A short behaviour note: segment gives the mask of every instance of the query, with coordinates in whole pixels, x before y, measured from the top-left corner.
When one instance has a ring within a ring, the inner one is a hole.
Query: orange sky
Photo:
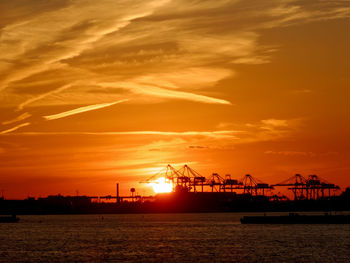
[[[115,182],[121,182],[121,192],[127,194],[133,185],[139,194],[152,194],[151,188],[139,183],[169,163],[178,168],[185,162],[207,178],[212,172],[229,173],[237,179],[248,173],[267,183],[278,183],[298,172],[304,175],[316,174],[343,187],[350,186],[350,123],[349,119],[350,55],[350,3],[346,1],[241,0],[193,1],[155,0],[151,1],[87,0],[43,0],[33,1],[14,0],[0,2],[0,187],[8,198],[20,198],[53,194],[77,194],[98,195],[115,194]]]

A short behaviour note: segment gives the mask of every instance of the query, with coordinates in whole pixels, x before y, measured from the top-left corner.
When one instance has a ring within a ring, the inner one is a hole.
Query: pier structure
[[[120,196],[119,191],[119,183],[116,183],[116,194],[115,196],[111,195],[101,196],[88,197],[94,201],[100,202],[103,201],[111,201],[115,200],[116,203],[120,203],[124,201],[129,201],[133,202],[140,201],[145,198],[140,195],[136,194],[136,190],[135,188],[131,188],[130,191],[130,195],[128,196]]]
[[[306,178],[299,174],[295,175],[277,184],[271,185],[274,187],[288,187],[288,190],[292,191],[294,196],[294,200],[317,200],[317,199],[330,197],[335,195],[336,191],[340,190],[340,187],[323,179],[316,175],[310,175]]]
[[[210,189],[210,192],[233,192],[238,191],[243,194],[249,194],[254,196],[261,195],[265,195],[265,192],[273,189],[272,186],[259,180],[248,174],[239,180],[232,178],[230,174],[226,174],[224,178],[217,173],[213,173],[208,179],[187,165],[184,166],[177,170],[170,165],[165,166],[167,167],[141,183],[150,183],[154,182],[162,176],[167,182],[171,183],[174,192],[180,191],[193,192],[203,192],[207,189]]]
[[[328,198],[335,195],[336,191],[340,190],[340,187],[323,179],[316,175],[310,175],[306,178],[299,174],[297,174],[277,184],[270,184],[263,182],[249,174],[244,175],[241,179],[235,179],[229,174],[222,176],[217,173],[213,173],[207,178],[187,165],[182,166],[180,169],[176,169],[172,166],[169,163],[165,168],[141,183],[150,183],[154,182],[161,177],[165,178],[165,181],[172,184],[173,192],[185,191],[186,192],[229,192],[254,196],[269,196],[272,198],[277,196],[270,194],[273,190],[279,187],[287,187],[288,190],[292,192],[295,200],[314,200]]]

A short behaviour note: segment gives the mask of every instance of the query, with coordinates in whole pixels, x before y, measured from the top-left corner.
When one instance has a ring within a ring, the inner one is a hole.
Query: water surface
[[[61,215],[39,216],[20,216],[20,222],[12,224],[0,224],[0,262],[151,262],[350,262],[350,225],[241,225],[238,220],[244,214],[230,213],[219,213],[217,214],[151,214],[121,215]]]

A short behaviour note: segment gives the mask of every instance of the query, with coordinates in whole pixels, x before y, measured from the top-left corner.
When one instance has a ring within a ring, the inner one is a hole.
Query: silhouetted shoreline
[[[59,195],[36,199],[30,198],[22,200],[0,200],[0,214],[13,214],[11,213],[32,215],[39,214],[106,214],[141,213],[178,213],[233,212],[273,212],[296,211],[350,211],[350,190],[348,189],[340,195],[314,200],[272,200],[265,196],[252,196],[248,194],[202,192],[194,193],[193,192],[160,194],[156,195],[153,200],[113,202],[93,202],[89,196],[65,196]]]

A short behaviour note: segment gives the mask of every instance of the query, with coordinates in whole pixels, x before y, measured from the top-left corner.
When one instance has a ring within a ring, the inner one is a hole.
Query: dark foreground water
[[[21,220],[16,224],[0,224],[0,262],[350,262],[350,225],[240,225],[239,220],[242,214],[227,213],[225,214],[167,214],[125,215],[71,215],[49,216],[20,216]]]

